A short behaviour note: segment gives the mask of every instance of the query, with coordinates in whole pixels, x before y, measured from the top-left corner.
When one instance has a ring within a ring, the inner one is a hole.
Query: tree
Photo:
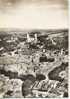
[[[28,74],[27,76],[26,74],[26,79],[22,85],[22,94],[25,98],[25,96],[32,93],[32,88],[30,88],[31,86],[35,81],[36,80],[34,76],[30,74]]]

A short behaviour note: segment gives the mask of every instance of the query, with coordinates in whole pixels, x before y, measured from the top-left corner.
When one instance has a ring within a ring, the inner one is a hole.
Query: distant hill
[[[24,35],[25,38],[26,38],[26,34],[29,33],[30,35],[32,35],[34,34],[37,33],[38,36],[41,36],[42,35],[43,36],[43,35],[52,35],[55,36],[55,34],[60,34],[61,35],[62,34],[62,35],[68,35],[68,29],[54,29],[52,30],[52,29],[48,29],[48,30],[47,29],[46,30],[43,30],[43,29],[38,29],[38,30],[37,29],[34,29],[34,30],[22,30],[22,29],[8,29],[8,28],[4,28],[4,29],[3,28],[0,28],[0,35],[9,35],[10,34],[10,35]],[[54,34],[54,35],[53,35]],[[57,35],[56,36],[57,36]]]

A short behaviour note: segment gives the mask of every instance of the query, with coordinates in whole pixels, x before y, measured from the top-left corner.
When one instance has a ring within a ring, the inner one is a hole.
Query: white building
[[[37,34],[34,35],[34,38],[29,36],[28,32],[27,35],[27,42],[29,43],[33,41],[36,43],[37,41]]]

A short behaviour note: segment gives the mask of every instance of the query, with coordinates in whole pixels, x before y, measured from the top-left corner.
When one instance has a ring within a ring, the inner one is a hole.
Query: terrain
[[[68,67],[69,69],[68,62],[68,30],[32,30],[28,31],[12,30],[0,30],[0,95],[1,99],[3,97],[7,98],[10,97],[22,98],[21,97],[59,97],[68,97]],[[29,39],[30,41],[28,43],[27,33],[29,37]],[[35,33],[37,36],[37,38],[35,38]]]

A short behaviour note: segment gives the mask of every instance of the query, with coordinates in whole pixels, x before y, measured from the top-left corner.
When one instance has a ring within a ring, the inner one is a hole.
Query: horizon
[[[40,28],[42,29],[36,28],[32,28],[34,29],[30,28],[31,29],[28,28],[24,29],[26,28],[8,28],[2,27],[4,28],[0,28],[0,32],[2,29],[3,31],[6,30],[16,30],[27,31],[32,30],[30,31],[42,30],[46,31],[45,30],[47,31],[48,30],[69,30],[69,28],[52,28],[46,29]]]

